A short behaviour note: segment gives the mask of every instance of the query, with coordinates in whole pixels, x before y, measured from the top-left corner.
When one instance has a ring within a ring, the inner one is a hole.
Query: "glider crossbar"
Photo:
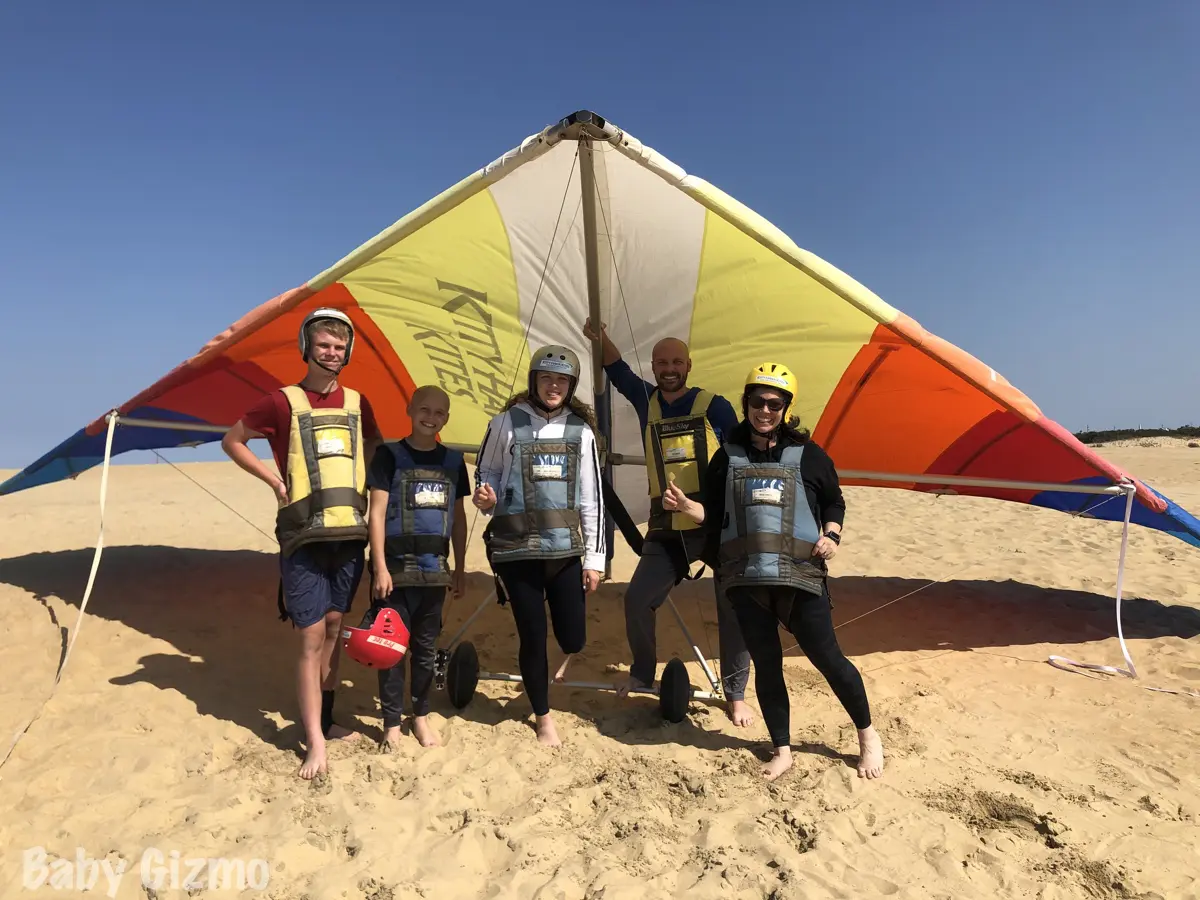
[[[839,473],[843,480],[875,481],[1020,490],[1051,491],[1067,493],[1121,495],[1129,493],[1134,487],[1130,484],[1093,485],[1074,483],[1058,483],[994,479],[949,475],[914,474],[844,470]],[[222,434],[228,430],[227,426],[117,416],[117,424],[128,427],[141,427]],[[602,455],[613,465],[645,465],[645,455],[626,454],[613,451],[602,451]],[[475,444],[445,443],[446,447],[466,453],[475,453],[479,450]]]

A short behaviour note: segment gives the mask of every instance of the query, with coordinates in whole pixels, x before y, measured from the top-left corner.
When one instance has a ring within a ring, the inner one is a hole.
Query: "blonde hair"
[[[585,421],[593,430],[597,429],[597,421],[593,409],[573,395],[567,405],[570,410]],[[529,390],[524,390],[512,396],[503,407],[501,412],[508,410],[522,402],[529,402]]]
[[[306,330],[309,343],[313,342],[318,332],[325,332],[342,341],[348,342],[350,338],[350,329],[345,322],[334,319],[317,319],[309,324]]]

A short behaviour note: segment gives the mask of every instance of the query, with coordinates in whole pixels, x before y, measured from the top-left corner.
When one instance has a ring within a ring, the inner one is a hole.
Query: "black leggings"
[[[556,640],[564,653],[576,653],[583,649],[586,638],[585,603],[581,559],[577,557],[567,560],[523,560],[496,564],[494,568],[505,589],[519,636],[519,665],[525,691],[537,716],[549,714],[549,665],[547,653],[547,603]]]
[[[755,684],[760,707],[774,747],[790,746],[790,704],[782,666],[783,653],[778,628],[781,622],[796,639],[801,649],[826,680],[858,729],[865,729],[871,724],[869,704],[861,675],[839,648],[833,626],[830,599],[826,589],[820,597],[788,586],[766,586],[762,587],[730,587],[727,596],[734,609],[755,670]]]

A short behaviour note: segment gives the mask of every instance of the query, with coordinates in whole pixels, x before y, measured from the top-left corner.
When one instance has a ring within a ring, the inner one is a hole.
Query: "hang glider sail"
[[[113,412],[119,417],[111,452],[179,447],[216,440],[264,393],[303,377],[295,338],[302,316],[318,305],[346,310],[358,327],[354,358],[342,381],[369,395],[386,438],[407,433],[406,404],[416,384],[439,383],[454,402],[446,443],[476,446],[492,413],[521,385],[531,346],[556,342],[588,350],[580,329],[587,315],[599,314],[628,363],[649,378],[649,349],[663,336],[683,337],[691,346],[694,382],[736,400],[749,364],[775,358],[796,370],[801,386],[795,408],[844,473],[844,483],[993,497],[1121,522],[1126,513],[1124,496],[1081,492],[1082,487],[1133,483],[1132,521],[1200,546],[1200,520],[1076,440],[992,368],[924,329],[837,268],[801,248],[767,220],[593,113],[580,112],[548,127],[403,218],[312,280],[261,305],[207,343],[198,353]],[[104,460],[106,413],[1,485],[1,495],[71,477]],[[618,396],[611,404],[610,447],[619,454],[642,455],[641,438],[632,409]],[[586,372],[579,394],[593,395],[598,371]]]

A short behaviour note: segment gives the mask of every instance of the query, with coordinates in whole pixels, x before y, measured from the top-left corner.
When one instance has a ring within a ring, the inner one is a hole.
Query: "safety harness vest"
[[[384,532],[384,554],[388,570],[395,586],[448,585],[452,581],[448,561],[457,496],[458,477],[463,463],[463,454],[447,447],[443,463],[437,466],[417,465],[403,441],[386,445],[395,460],[395,471],[390,485]]]
[[[530,414],[514,406],[509,411],[513,431],[512,454],[508,480],[486,533],[489,544],[489,557],[493,563],[522,559],[557,559],[583,555],[584,549],[579,508],[581,496],[580,468],[583,433],[588,424],[573,412],[567,414],[563,437],[553,439],[539,439],[535,433]]]
[[[282,389],[291,409],[289,446],[285,476],[289,503],[277,512],[276,534],[282,554],[289,556],[298,548],[308,543],[339,540],[367,540],[368,532],[365,517],[367,506],[366,483],[359,393],[345,387],[343,408],[313,409],[301,387],[293,384]]]
[[[708,407],[714,396],[709,391],[701,390],[694,395],[690,410],[686,415],[664,418],[657,388],[651,393],[644,439],[651,505],[647,532],[687,531],[701,527],[685,515],[664,510],[661,497],[672,474],[676,485],[692,500],[702,503],[702,492],[708,465],[719,445],[715,431],[707,417]]]
[[[718,576],[726,589],[737,586],[786,585],[816,594],[823,592],[824,572],[812,562],[813,549],[820,536],[818,525],[809,506],[801,475],[804,445],[794,445],[784,448],[779,462],[751,463],[744,447],[726,444],[729,466],[725,486],[725,515],[720,535]]]

